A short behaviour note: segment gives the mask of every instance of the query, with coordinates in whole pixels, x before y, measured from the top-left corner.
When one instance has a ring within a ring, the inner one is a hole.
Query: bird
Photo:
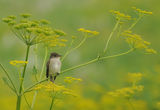
[[[57,54],[59,53],[54,52],[50,54],[50,57],[46,65],[46,78],[50,78],[50,81],[54,83],[54,82],[56,79],[56,77],[60,74],[61,64],[61,60],[60,62],[61,55]]]

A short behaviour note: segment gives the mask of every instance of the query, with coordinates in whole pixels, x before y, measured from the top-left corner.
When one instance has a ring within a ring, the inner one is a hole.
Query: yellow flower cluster
[[[28,62],[27,61],[23,61],[13,60],[14,61],[10,61],[9,63],[14,66],[27,64]]]
[[[20,20],[16,20],[16,16],[14,16],[12,15],[2,19],[2,20],[10,26],[14,34],[21,40],[26,44],[29,45],[33,45],[39,43],[43,43],[48,46],[65,46],[64,42],[66,42],[66,40],[58,38],[66,35],[63,31],[51,28],[51,27],[46,24],[50,24],[48,23],[50,22],[44,19],[40,20],[32,20],[27,18],[31,16],[30,14],[21,14],[22,18],[21,16]]]
[[[131,83],[133,83],[134,86],[138,81],[140,81],[141,80],[143,76],[142,73],[128,73],[128,78]]]
[[[151,53],[156,54],[158,52],[153,49],[151,49],[147,48],[147,49],[144,50],[148,53]]]
[[[77,30],[85,33],[93,34],[94,35],[98,35],[100,33],[96,31],[87,30],[83,28],[80,28]]]
[[[132,31],[127,30],[123,32],[122,35],[122,37],[123,35],[127,43],[133,47],[133,48],[140,49],[146,49],[144,50],[148,53],[156,54],[157,52],[155,50],[151,49],[148,47],[150,44],[150,42],[143,40],[141,36],[136,34],[133,34]]]
[[[56,36],[51,36],[51,38],[48,38],[48,39],[47,38],[45,42],[48,46],[50,46],[50,47],[55,47],[55,46],[65,47],[67,45],[64,43],[68,41],[66,39],[59,39],[58,37],[61,37],[59,35],[56,35]],[[43,37],[42,37],[43,40]],[[58,38],[58,39],[57,38]]]
[[[93,99],[85,98],[77,98],[79,99],[75,101],[77,101],[75,105],[75,109],[80,110],[99,110],[96,104],[98,103],[92,100]]]
[[[142,78],[144,75],[141,73],[128,73],[128,77],[132,83],[139,82]],[[134,87],[136,84],[133,84]]]
[[[122,88],[112,92],[108,92],[109,95],[117,97],[122,96],[128,98],[134,95],[135,93],[140,92],[143,90],[144,86],[140,85],[131,87]]]
[[[109,11],[114,14],[118,17],[120,18],[124,18],[128,20],[132,19],[131,18],[131,16],[125,14],[118,11],[112,10]]]
[[[50,82],[46,84],[40,84],[34,88],[34,90],[38,90],[43,89],[48,92],[58,92],[68,95],[76,96],[76,94],[71,90],[63,86],[57,85],[54,83]]]
[[[137,82],[141,80],[142,76],[143,76],[142,73],[129,73],[128,75],[129,79],[132,83],[132,85],[133,86],[129,87],[122,88],[112,92],[108,92],[108,94],[112,96],[117,96],[115,97],[120,96],[122,96],[127,98],[131,98],[132,96],[138,92],[141,92],[143,90],[144,86],[140,85],[136,85]]]
[[[82,81],[82,79],[78,78],[69,77],[65,77],[64,81],[67,83],[72,83],[74,81]]]
[[[157,108],[160,109],[160,102],[157,102]]]
[[[140,13],[145,14],[152,15],[153,13],[149,11],[142,10],[135,7],[132,7],[133,9]]]

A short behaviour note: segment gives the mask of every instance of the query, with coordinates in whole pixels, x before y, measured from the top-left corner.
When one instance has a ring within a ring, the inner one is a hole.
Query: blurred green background
[[[147,106],[147,110],[156,110],[156,104],[160,99],[160,87],[159,89],[160,81],[159,82],[160,74],[160,67],[159,52],[160,48],[159,44],[160,38],[159,39],[160,33],[160,10],[159,6],[160,2],[159,0],[0,0],[0,19],[9,15],[19,15],[19,13],[31,13],[33,18],[40,19],[46,19],[51,22],[51,26],[55,28],[60,29],[67,33],[67,40],[73,35],[78,36],[77,40],[81,39],[81,34],[76,30],[82,27],[91,30],[95,30],[101,33],[97,36],[89,39],[88,38],[84,45],[77,50],[71,53],[66,59],[64,63],[62,69],[67,68],[90,60],[95,58],[99,52],[101,52],[105,44],[106,38],[112,30],[115,23],[115,19],[109,12],[110,9],[118,10],[125,13],[132,14],[132,10],[131,7],[135,6],[142,9],[152,11],[154,15],[146,16],[133,28],[135,33],[142,35],[143,38],[151,43],[152,48],[154,48],[159,53],[155,55],[147,55],[142,52],[137,51],[124,56],[119,57],[98,62],[66,73],[60,77],[59,77],[57,82],[60,82],[64,76],[69,76],[78,77],[83,79],[83,85],[88,86],[95,83],[103,87],[107,91],[117,89],[125,86],[125,77],[128,72],[141,72],[145,74],[145,76],[141,83],[144,85],[144,91],[141,95],[141,100],[145,100]],[[8,26],[4,23],[0,21],[0,61],[7,69],[11,74],[16,83],[17,74],[16,76],[16,68],[11,66],[8,61],[15,60],[23,60],[25,53],[25,47],[15,36],[10,30]],[[4,74],[1,70],[0,89],[0,110],[14,110],[16,102],[16,98],[13,94],[5,85],[2,80]],[[113,38],[109,44],[109,48],[108,55],[116,54],[117,53],[126,51],[128,47],[123,40],[117,38]],[[44,55],[44,49],[45,48],[41,47],[38,54],[39,58],[39,67],[42,67],[41,63],[43,59]],[[40,100],[40,105],[36,104],[36,110],[44,110],[48,106],[47,102],[42,104],[43,100]],[[32,72],[28,71],[27,75],[28,80],[25,80],[25,86],[32,84],[31,76]],[[58,52],[63,55],[67,48],[57,48],[49,51],[54,51]],[[92,91],[86,91],[86,97],[94,98],[96,94]],[[34,56],[30,55],[29,61],[32,63],[34,60]],[[32,98],[32,94],[30,94],[29,98]],[[32,64],[28,68],[32,68]]]

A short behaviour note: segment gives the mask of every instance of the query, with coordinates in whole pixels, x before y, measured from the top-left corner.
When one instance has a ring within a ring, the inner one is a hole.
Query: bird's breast
[[[49,71],[50,69],[50,74],[59,73],[60,73],[61,63],[59,59],[54,58],[50,60],[49,69],[50,67]]]

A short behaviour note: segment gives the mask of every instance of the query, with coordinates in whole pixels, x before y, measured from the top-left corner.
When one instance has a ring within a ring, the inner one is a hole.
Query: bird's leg
[[[54,76],[50,75],[50,81],[54,83],[53,77]]]
[[[54,76],[54,80],[55,82],[56,78],[59,74],[60,73],[56,73],[56,75]]]
[[[57,74],[55,77],[54,75],[54,80],[56,80]]]
[[[57,76],[61,74],[59,73],[56,74]]]

